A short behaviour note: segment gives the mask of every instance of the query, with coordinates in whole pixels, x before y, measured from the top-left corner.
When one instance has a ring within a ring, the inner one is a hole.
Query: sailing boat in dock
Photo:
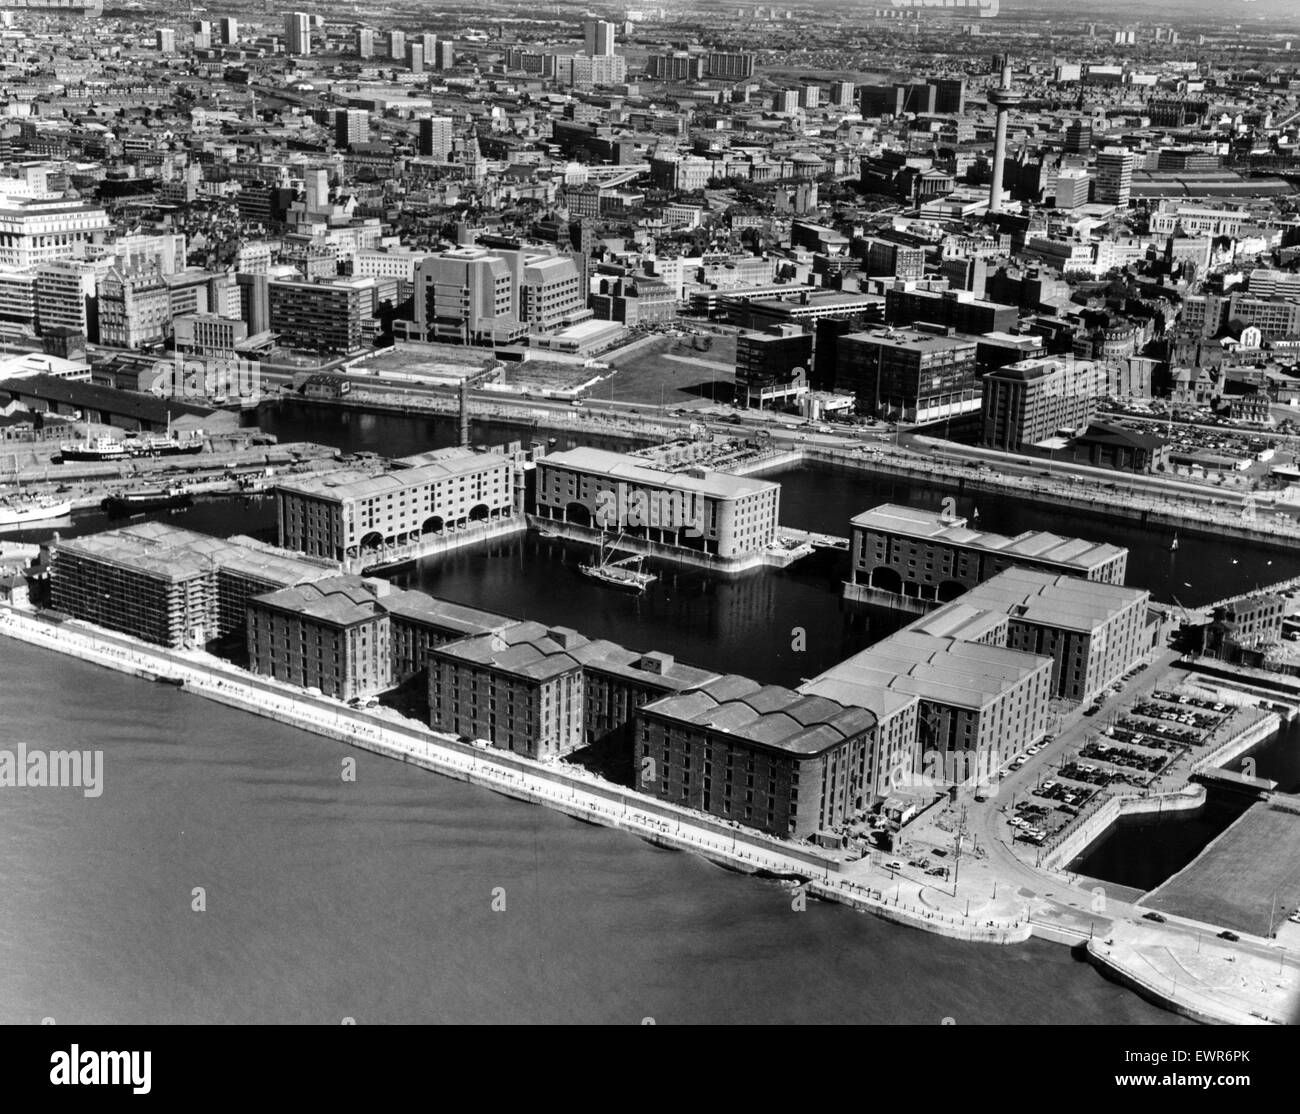
[[[617,539],[606,553],[603,533],[599,550],[599,559],[597,564],[583,564],[578,567],[583,575],[615,587],[640,593],[656,580],[656,576],[643,570],[644,557],[639,554],[632,554],[619,559],[613,559],[618,543]]]

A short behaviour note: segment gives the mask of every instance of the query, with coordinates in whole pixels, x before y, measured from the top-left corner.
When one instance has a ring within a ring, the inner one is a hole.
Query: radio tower
[[[1011,68],[1009,56],[1003,55],[1000,86],[988,93],[988,102],[997,108],[993,170],[988,209],[990,214],[996,214],[1001,210],[1003,198],[1003,182],[1007,143],[1008,115],[1010,109],[1022,103],[1023,95],[1011,89]]]

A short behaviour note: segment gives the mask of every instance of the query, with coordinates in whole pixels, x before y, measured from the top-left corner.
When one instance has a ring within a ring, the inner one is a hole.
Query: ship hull
[[[176,494],[160,493],[144,495],[110,496],[104,499],[101,505],[103,510],[112,518],[128,517],[157,510],[182,508],[190,505],[192,501],[190,494]]]
[[[63,518],[71,514],[71,503],[67,500],[47,506],[17,509],[0,506],[0,528],[40,523]]]

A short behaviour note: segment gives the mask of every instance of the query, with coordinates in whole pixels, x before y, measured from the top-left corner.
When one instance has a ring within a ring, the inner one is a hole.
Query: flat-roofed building
[[[913,629],[936,634],[960,612],[979,611],[1002,620],[1000,645],[1053,658],[1052,694],[1076,702],[1089,700],[1127,673],[1152,649],[1154,632],[1148,621],[1150,594],[1146,590],[1093,581],[1014,566],[973,587],[956,601],[913,624]]]
[[[794,324],[772,327],[765,333],[740,333],[736,340],[736,401],[747,407],[758,408],[776,402],[786,403],[808,393],[814,336]]]
[[[963,334],[980,335],[992,332],[1006,332],[1015,327],[1019,316],[1017,307],[978,298],[969,290],[932,290],[908,287],[900,283],[885,291],[885,315],[889,325],[900,326],[925,323],[930,326],[945,326]]]
[[[360,577],[335,577],[315,583],[295,586],[256,597],[248,602],[247,639],[250,668],[256,673],[344,700],[375,695],[393,687],[393,666],[390,642],[391,626],[381,598],[393,589],[387,581]]]
[[[587,307],[587,296],[581,285],[574,261],[568,256],[529,255],[525,260],[519,291],[519,306],[520,318],[532,332],[548,332],[589,319],[594,315]]]
[[[848,707],[832,700],[729,674],[689,691],[647,704],[637,713],[638,788],[668,802],[724,818],[777,835],[803,838],[841,825],[871,802],[869,778],[875,735],[875,717],[864,708]]]
[[[152,642],[170,647],[199,646],[238,631],[244,626],[246,603],[251,597],[278,588],[319,580],[336,572],[336,566],[283,553],[248,538],[221,539],[155,522],[144,523],[57,542],[52,548],[50,584],[52,607],[75,617]]]
[[[846,682],[866,690],[878,689],[916,698],[916,735],[908,771],[940,777],[949,782],[987,781],[1008,755],[1045,735],[1052,688],[1053,659],[989,643],[905,629],[824,672],[809,687],[816,691],[836,691],[828,682]],[[976,623],[982,631],[991,629],[984,623]]]
[[[0,196],[0,266],[26,268],[55,260],[76,258],[84,255],[88,245],[105,236],[112,225],[106,210],[97,205],[74,199],[23,199]]]
[[[914,330],[889,330],[845,335],[837,340],[834,389],[855,394],[860,412],[913,424],[972,412],[980,408],[975,338],[952,336]]]
[[[514,508],[512,461],[501,454],[464,451],[426,464],[389,471],[346,469],[296,478],[276,485],[280,546],[337,560],[463,528],[472,523],[510,517]]]
[[[278,334],[283,345],[314,351],[350,353],[361,350],[364,341],[362,319],[372,311],[374,279],[357,278],[325,281],[273,279],[268,282],[269,328]]]
[[[520,252],[497,252],[478,247],[462,247],[424,258],[418,265],[415,278],[414,305],[415,329],[421,339],[432,341],[456,341],[467,344],[514,343],[526,335],[528,329],[521,316],[519,291],[523,276],[523,258]]]
[[[1091,360],[1051,357],[1039,357],[1017,361],[991,371],[984,376],[981,408],[982,416],[982,444],[1010,451],[1042,442],[1064,431],[1073,436],[1086,430],[1107,394],[1108,374],[1103,366]]]
[[[733,559],[759,553],[775,542],[779,512],[780,484],[692,467],[674,473],[655,468],[640,457],[583,447],[548,455],[537,462],[536,514],[542,518],[595,530],[607,530],[667,546]]]
[[[855,517],[851,523],[851,580],[845,590],[848,596],[857,585],[927,601],[948,602],[968,589],[1015,565],[1112,584],[1122,584],[1126,573],[1128,549],[1031,530],[1012,537],[971,529],[963,516],[886,503]]]

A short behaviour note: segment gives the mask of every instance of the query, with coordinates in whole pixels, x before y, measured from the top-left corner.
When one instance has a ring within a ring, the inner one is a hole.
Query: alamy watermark
[[[594,523],[603,530],[653,527],[679,531],[682,537],[699,538],[704,536],[703,508],[700,500],[692,500],[679,491],[660,492],[653,501],[645,491],[635,490],[628,493],[621,506],[617,492],[609,489],[597,491]]]
[[[154,364],[151,390],[157,397],[201,400],[222,399],[257,399],[261,392],[261,373],[259,361],[238,356],[223,358],[177,354],[170,359],[160,359]]]
[[[84,750],[46,750],[39,748],[28,748],[25,743],[19,743],[15,749],[0,749],[0,788],[80,788],[86,798],[97,798],[103,793],[103,752]]]

